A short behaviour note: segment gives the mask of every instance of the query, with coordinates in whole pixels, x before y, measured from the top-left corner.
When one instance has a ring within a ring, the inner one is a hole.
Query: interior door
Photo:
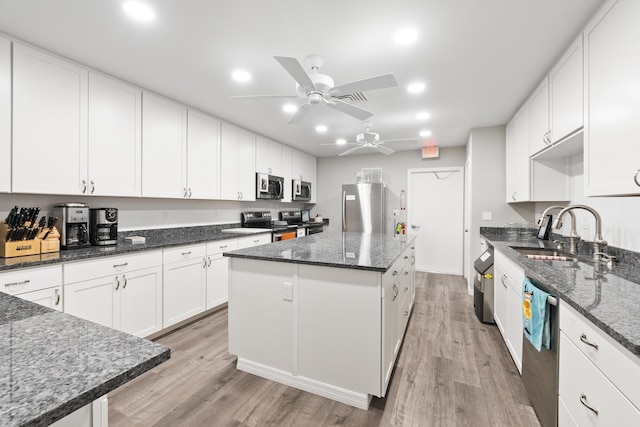
[[[407,215],[409,233],[417,235],[416,244],[416,270],[420,271],[459,275],[463,275],[463,245],[464,171],[463,167],[450,167],[452,168],[408,169],[408,196]]]

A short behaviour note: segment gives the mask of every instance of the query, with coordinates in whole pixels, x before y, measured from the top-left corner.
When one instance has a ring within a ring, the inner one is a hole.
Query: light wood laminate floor
[[[223,309],[156,340],[172,349],[171,359],[109,394],[109,422],[111,427],[124,426],[363,426],[540,426],[528,399],[519,375],[495,326],[479,323],[473,311],[472,297],[468,295],[464,279],[458,276],[416,273],[416,301],[398,361],[386,397],[382,399],[374,398],[368,412],[236,370],[236,358],[227,353],[227,310]]]

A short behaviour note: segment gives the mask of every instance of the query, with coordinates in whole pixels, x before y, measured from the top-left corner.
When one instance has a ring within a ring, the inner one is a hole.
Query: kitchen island
[[[414,290],[414,236],[370,233],[323,233],[225,253],[230,258],[229,299],[229,352],[238,356],[237,369],[367,410],[372,396],[384,397],[413,306]]]
[[[150,369],[169,359],[171,350],[164,346],[50,309],[0,292],[0,389],[0,426],[45,426],[58,421],[65,426],[105,426],[107,422],[106,394]]]

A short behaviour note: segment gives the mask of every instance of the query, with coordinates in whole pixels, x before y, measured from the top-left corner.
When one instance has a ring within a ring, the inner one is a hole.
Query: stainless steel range
[[[241,213],[241,226],[244,228],[249,228],[270,229],[272,232],[272,242],[283,240],[296,237],[298,226],[289,224],[285,221],[272,221],[271,211],[253,211],[251,212],[245,212]]]
[[[303,230],[297,235],[308,235],[322,232],[324,224],[321,222],[310,221],[308,210],[294,210],[290,211],[281,211],[279,214],[280,220],[285,221],[290,225],[295,225],[299,230]]]

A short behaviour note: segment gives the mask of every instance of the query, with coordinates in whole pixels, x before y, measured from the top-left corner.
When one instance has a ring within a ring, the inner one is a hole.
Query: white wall
[[[533,203],[506,204],[505,135],[505,126],[491,126],[493,127],[475,128],[471,130],[467,144],[467,156],[469,160],[471,172],[471,187],[470,226],[470,232],[471,262],[479,255],[479,227],[505,227],[512,223],[530,223],[534,221]],[[490,220],[483,219],[483,213],[492,215]]]
[[[584,189],[584,167],[582,153],[570,159],[570,168],[571,172],[570,185],[571,197],[570,204],[583,204],[593,208],[602,216],[602,233],[604,238],[610,245],[640,253],[640,197],[635,196],[623,197],[586,197]],[[595,235],[595,221],[592,215],[584,210],[573,210],[577,218],[577,231],[583,241],[592,241]],[[560,231],[562,235],[569,235],[570,227],[570,219],[566,216],[563,220],[564,224]],[[548,204],[536,204],[536,216],[539,217]],[[552,212],[555,221],[557,212]]]
[[[388,209],[387,216],[391,229],[393,225],[392,209],[399,209],[400,197],[400,191],[407,188],[407,169],[418,168],[464,166],[465,156],[465,147],[456,147],[454,148],[440,148],[440,159],[421,159],[421,150],[400,151],[387,156],[379,153],[375,153],[338,157],[318,158],[317,167],[318,184],[317,203],[312,210],[312,215],[319,214],[330,219],[329,231],[340,231],[342,210],[341,205],[341,192],[342,184],[349,184],[356,183],[355,174],[365,168],[382,168],[383,181],[388,187]]]
[[[303,208],[303,204],[284,203],[263,201],[249,202],[227,201],[183,200],[164,199],[104,197],[7,194],[0,194],[0,219],[4,219],[15,204],[21,207],[41,207],[41,215],[51,215],[55,204],[71,202],[80,202],[87,203],[90,208],[107,207],[116,207],[119,211],[118,227],[119,231],[204,225],[235,223],[240,223],[240,212],[251,210],[270,210],[274,219],[280,210]]]

